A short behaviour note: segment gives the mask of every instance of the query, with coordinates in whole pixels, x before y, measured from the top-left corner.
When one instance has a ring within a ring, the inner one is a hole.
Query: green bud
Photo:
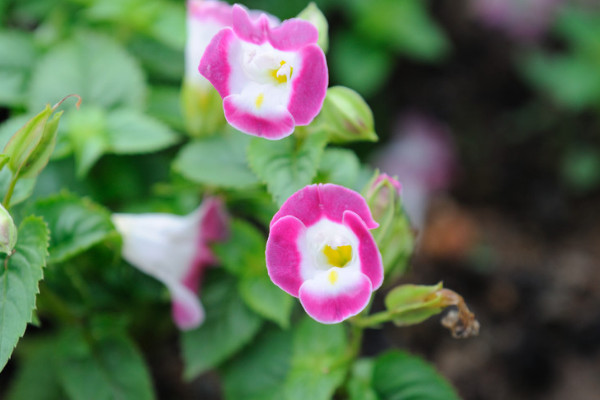
[[[400,193],[401,189],[400,183],[386,174],[380,174],[378,170],[362,192],[369,206],[374,219],[378,222],[379,227],[371,232],[381,252],[385,272],[388,277],[387,281],[391,282],[406,271],[414,247],[415,237],[409,221],[402,205]]]
[[[207,83],[206,85],[195,82],[184,80],[181,97],[182,103],[183,113],[186,129],[189,135],[193,137],[202,137],[212,135],[220,131],[226,122],[224,115],[222,99],[216,89]]]
[[[313,24],[317,29],[319,34],[317,43],[325,53],[328,49],[328,24],[327,19],[315,3],[311,2],[305,9],[298,14],[297,18],[305,20]]]
[[[328,88],[327,93],[318,121],[321,128],[329,133],[330,141],[334,143],[343,143],[357,141],[377,141],[378,138],[374,130],[374,124],[373,115],[370,108],[358,93],[348,88],[340,86]]]
[[[7,210],[0,203],[0,251],[8,255],[11,255],[16,244],[17,240],[17,229],[11,216]]]

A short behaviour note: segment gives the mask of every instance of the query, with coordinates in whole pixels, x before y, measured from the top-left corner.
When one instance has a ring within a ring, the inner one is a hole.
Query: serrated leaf
[[[0,34],[0,104],[12,106],[24,104],[28,81],[35,58],[36,54],[32,38],[32,35],[14,31],[2,31]]]
[[[17,354],[19,362],[19,367],[6,395],[6,400],[64,400],[66,396],[59,381],[56,366],[56,350],[59,344],[55,337],[46,337],[32,341],[27,340],[20,344]]]
[[[405,399],[418,400],[459,400],[458,396],[450,384],[430,365],[420,358],[400,351],[393,351],[377,357],[373,373],[373,386],[381,400],[401,400]]]
[[[135,59],[129,55],[121,45],[112,38],[84,31],[73,35],[71,39],[51,48],[49,52],[42,57],[33,71],[28,101],[29,109],[39,109],[47,103],[53,103],[62,98],[67,94],[76,93],[84,100],[86,105],[92,105],[110,109],[115,109],[125,107],[137,109],[143,109],[145,93],[145,85],[143,72]]]
[[[298,190],[311,183],[316,174],[319,161],[327,142],[327,134],[323,132],[317,132],[309,135],[299,140],[296,134],[277,141],[270,141],[260,138],[253,138],[248,149],[248,157],[251,168],[260,179],[266,184],[276,203],[280,205],[290,196]]]
[[[193,141],[183,147],[172,165],[175,170],[191,181],[202,184],[234,188],[241,188],[256,184],[258,180],[249,168],[246,162],[246,149],[250,140],[249,136],[238,132],[233,132]]]
[[[176,143],[180,140],[180,136],[178,135],[167,126],[155,119],[133,110],[118,110],[108,114],[106,124],[109,152],[117,154],[132,154],[152,152],[160,150],[170,146]]]
[[[46,225],[40,217],[28,217],[21,224],[19,228],[17,245],[14,253],[6,262],[6,256],[0,256],[0,371],[3,369],[19,339],[24,333],[27,325],[32,319],[32,313],[35,308],[35,301],[39,282],[43,276],[43,269],[47,255],[48,241],[48,231]]]
[[[269,278],[266,267],[265,256],[266,239],[264,234],[250,224],[241,220],[234,220],[231,225],[230,239],[226,242],[217,244],[213,246],[215,253],[226,269],[238,277],[238,288],[241,297],[250,308],[261,316],[274,322],[283,328],[288,327],[290,316],[294,302],[293,298],[274,284]]]
[[[123,334],[113,332],[109,334],[94,335],[74,329],[63,333],[62,342],[57,351],[58,364],[57,369],[62,384],[70,399],[75,400],[86,400],[91,399],[102,400],[121,399],[142,400],[155,398],[148,370],[141,355],[129,338]]]
[[[237,294],[234,280],[224,275],[220,275],[219,279],[206,284],[203,289],[202,302],[206,311],[206,319],[200,327],[194,330],[183,332],[182,337],[182,345],[185,368],[184,374],[187,379],[191,379],[204,372],[217,366],[238,351],[256,335],[262,323],[261,317],[250,311]]]
[[[275,329],[270,329],[263,332],[234,360],[224,368],[224,384],[225,398],[231,400],[283,400],[283,385],[288,372],[291,366],[292,346],[292,332]]]
[[[324,152],[321,158],[318,175],[321,182],[327,183],[332,183],[351,188],[355,187],[360,171],[360,161],[354,152],[346,149],[328,148]]]
[[[347,366],[342,360],[346,353],[347,339],[343,324],[323,325],[306,316],[294,330],[292,367],[286,379],[285,386],[285,399],[290,400],[328,400],[332,398],[336,389],[342,382],[346,374]]]
[[[50,243],[50,255],[48,261],[52,263],[62,262],[107,239],[116,233],[110,218],[110,213],[106,209],[86,198],[80,198],[72,194],[62,193],[36,202],[33,209],[36,215],[41,215],[48,224],[51,232]]]

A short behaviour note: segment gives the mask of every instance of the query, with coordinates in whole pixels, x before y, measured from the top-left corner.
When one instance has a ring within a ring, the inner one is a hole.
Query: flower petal
[[[350,228],[358,238],[359,243],[358,254],[360,262],[360,266],[361,272],[369,278],[371,282],[373,290],[378,289],[383,282],[384,274],[382,258],[374,239],[361,218],[355,213],[351,211],[345,211],[343,214],[343,223]]]
[[[200,325],[204,320],[205,315],[204,310],[195,292],[191,291],[183,285],[175,282],[171,282],[166,286],[168,286],[172,299],[172,317],[179,329],[184,330],[194,329]]]
[[[354,191],[338,185],[332,184],[315,184],[307,186],[290,196],[274,216],[271,222],[271,228],[281,218],[287,215],[291,215],[296,217],[308,227],[319,221],[324,216],[335,222],[342,223],[344,211],[349,210],[355,212],[363,221],[368,229],[373,229],[379,226],[372,217],[368,206],[365,200],[361,195]]]
[[[304,47],[300,52],[300,56],[302,60],[301,68],[299,73],[292,81],[292,88],[290,100],[288,104],[288,108],[294,118],[296,125],[308,125],[320,111],[325,98],[328,84],[328,70],[324,52],[315,44]]]
[[[369,302],[372,290],[371,281],[358,270],[347,270],[343,268],[333,268],[329,271],[325,271],[314,278],[306,281],[300,288],[299,297],[302,305],[307,313],[317,321],[326,324],[338,323],[361,312]]]
[[[295,51],[299,50],[304,46],[311,44],[316,44],[318,39],[318,31],[314,25],[307,21],[293,18],[285,21],[279,26],[272,29],[269,33],[269,41],[274,48],[285,51]]]
[[[302,257],[301,253],[298,247],[298,237],[304,233],[306,229],[303,223],[298,219],[292,216],[285,216],[271,227],[266,247],[266,262],[268,273],[272,281],[283,290],[295,297],[298,297],[300,288],[303,282],[300,269]]]
[[[276,106],[258,113],[254,104],[255,100],[241,94],[227,96],[223,103],[226,119],[233,127],[248,134],[273,140],[280,139],[293,133],[295,125],[293,117],[285,107],[281,106]],[[263,108],[267,108],[266,104]]]
[[[231,28],[224,28],[215,35],[204,52],[198,68],[199,72],[207,79],[208,79],[223,98],[230,94],[230,90],[229,83],[231,71],[229,60],[229,53],[231,45],[236,39],[234,34]]]
[[[266,14],[262,14],[257,18],[253,20],[250,16],[248,10],[244,7],[236,3],[233,7],[233,28],[238,37],[245,41],[260,45],[266,41],[269,30],[270,23],[269,18]]]

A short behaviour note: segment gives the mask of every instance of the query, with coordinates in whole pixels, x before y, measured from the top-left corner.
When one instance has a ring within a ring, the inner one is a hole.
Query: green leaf
[[[248,156],[251,168],[267,186],[276,203],[280,205],[290,196],[298,190],[311,183],[316,174],[319,161],[327,142],[327,134],[323,132],[311,134],[300,140],[296,134],[277,141],[270,141],[260,138],[253,138],[248,149]]]
[[[172,165],[175,170],[191,181],[201,184],[233,188],[241,188],[256,184],[258,180],[246,164],[246,150],[251,137],[238,132],[232,132],[194,141],[183,147]]]
[[[29,178],[25,179],[19,179],[16,184],[13,194],[10,200],[10,205],[11,207],[25,200],[31,196],[35,187],[36,182],[36,178]],[[9,168],[3,168],[0,172],[0,192],[3,196],[7,192],[12,178],[12,174]]]
[[[360,359],[355,362],[352,367],[351,377],[348,382],[349,400],[378,400],[378,396],[372,387],[374,360],[370,359]]]
[[[306,316],[294,330],[292,367],[286,379],[285,386],[285,399],[290,400],[328,400],[332,398],[336,389],[342,382],[346,373],[347,365],[343,360],[346,354],[347,346],[347,339],[343,324],[323,325]]]
[[[0,371],[3,369],[19,339],[24,333],[27,325],[32,319],[32,313],[35,308],[35,299],[38,292],[38,282],[42,279],[48,245],[48,230],[42,219],[37,217],[28,217],[21,223],[18,233],[18,239],[15,253],[7,261],[5,256],[0,257]]]
[[[429,61],[437,61],[449,51],[449,43],[444,33],[429,15],[428,10],[429,2],[421,0],[372,0],[360,2],[361,6],[355,10],[358,17],[357,31],[363,35],[418,60]]]
[[[33,72],[28,102],[29,109],[40,109],[47,103],[54,103],[68,94],[75,93],[81,96],[85,105],[92,105],[112,109],[125,107],[137,109],[143,109],[145,94],[145,79],[142,70],[134,58],[129,55],[114,39],[89,32],[77,32],[70,40],[52,48],[37,64]]]
[[[358,178],[360,170],[360,161],[354,152],[347,149],[329,148],[324,151],[319,166],[319,181],[333,183],[350,188],[354,187]]]
[[[225,366],[223,374],[225,398],[232,400],[278,400],[283,399],[283,385],[291,365],[292,349],[292,332],[275,329],[269,329],[261,333],[252,344],[243,351],[230,363]]]
[[[151,115],[165,123],[171,127],[178,130],[183,130],[184,125],[181,107],[181,94],[179,88],[168,86],[158,86],[154,85],[150,87],[146,114]]]
[[[35,58],[36,54],[32,38],[32,35],[14,31],[0,31],[0,105],[16,106],[24,103],[28,81]]]
[[[220,273],[219,279],[206,284],[203,290],[202,300],[206,313],[206,319],[200,327],[194,330],[183,332],[182,337],[183,356],[185,363],[185,370],[184,374],[187,379],[191,379],[204,372],[217,366],[237,352],[257,334],[263,321],[260,317],[248,309],[237,293],[234,280]]]
[[[41,215],[48,224],[51,232],[50,243],[50,255],[48,261],[52,263],[62,262],[84,251],[116,234],[110,218],[110,213],[102,207],[85,198],[80,198],[75,195],[64,192],[39,201],[34,205],[33,212],[37,215]]]
[[[76,112],[69,113],[65,119],[66,130],[70,144],[75,155],[76,167],[77,175],[82,178],[98,160],[109,148],[109,139],[107,133],[107,114],[102,108],[90,106],[90,107],[85,106]]]
[[[458,396],[450,384],[430,365],[420,358],[400,351],[392,351],[376,358],[373,374],[373,386],[378,395],[380,400],[460,400]]]
[[[56,366],[56,350],[59,344],[55,337],[45,337],[42,339],[30,340],[26,340],[21,343],[16,353],[19,361],[18,365],[19,367],[6,395],[6,400],[64,400],[66,396],[59,381]]]
[[[116,154],[131,154],[152,152],[160,150],[177,143],[181,137],[165,125],[157,120],[136,111],[128,110],[118,110],[108,114],[106,124],[107,134],[109,145],[109,151]]]
[[[142,356],[128,337],[121,333],[114,332],[92,333],[73,329],[63,333],[62,342],[57,352],[58,364],[57,370],[62,384],[70,399],[74,400],[103,399],[139,400],[155,398],[149,373]]]

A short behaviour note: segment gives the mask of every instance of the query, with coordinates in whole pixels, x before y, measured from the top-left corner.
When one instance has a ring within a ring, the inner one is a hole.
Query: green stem
[[[7,211],[10,207],[10,201],[14,191],[17,181],[18,181],[17,174],[14,174],[11,179],[8,190],[6,194],[2,203],[4,207]]]
[[[366,317],[359,317],[352,320],[352,322],[354,325],[362,328],[373,327],[389,321],[393,319],[394,315],[393,311],[383,311],[378,313],[370,315]]]

